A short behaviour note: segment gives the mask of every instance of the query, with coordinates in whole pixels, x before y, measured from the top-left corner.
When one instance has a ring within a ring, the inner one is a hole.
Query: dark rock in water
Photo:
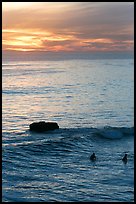
[[[57,123],[55,122],[46,122],[43,121],[39,122],[35,122],[31,124],[30,124],[29,128],[30,126],[30,131],[41,132],[52,130],[59,129],[59,127]]]

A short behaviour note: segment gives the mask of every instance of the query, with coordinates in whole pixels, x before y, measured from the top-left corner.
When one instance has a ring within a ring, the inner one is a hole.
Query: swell
[[[61,128],[57,130],[40,134],[27,131],[20,134],[16,133],[17,140],[9,141],[8,145],[3,148],[3,159],[2,163],[3,167],[3,189],[9,189],[4,191],[10,193],[7,197],[5,192],[4,199],[10,200],[10,195],[11,188],[24,193],[20,198],[24,197],[28,201],[27,195],[23,196],[27,189],[28,194],[33,192],[37,189],[45,191],[46,186],[41,184],[46,184],[48,186],[55,181],[57,186],[59,185],[66,190],[69,183],[70,187],[73,183],[72,177],[75,178],[76,187],[80,192],[81,187],[85,192],[89,188],[94,189],[97,193],[97,188],[93,185],[103,186],[109,188],[116,183],[119,190],[123,182],[121,179],[119,183],[119,177],[117,178],[118,182],[114,182],[117,175],[122,176],[124,180],[123,174],[118,174],[127,169],[122,165],[122,161],[121,159],[125,151],[127,151],[129,156],[129,161],[127,166],[132,172],[133,164],[133,158],[134,156],[132,150],[128,148],[126,149],[126,145],[129,141],[128,138],[133,137],[134,131],[134,127],[105,127],[99,128]],[[91,162],[89,158],[93,151],[96,151],[97,159],[96,163]],[[132,173],[127,175],[127,185],[132,179]],[[52,185],[50,189],[50,198],[52,195],[52,191],[54,197],[54,186]],[[121,138],[112,139],[115,134],[121,134]],[[103,188],[100,192],[107,196],[105,189]],[[12,194],[12,199],[14,196],[14,202],[17,196],[16,194]],[[134,192],[133,191],[131,186],[129,194]],[[69,175],[66,180],[66,172]],[[110,139],[106,136],[110,134]],[[133,182],[129,184],[133,187]],[[77,175],[79,175],[78,180],[77,181]],[[106,137],[103,137],[105,133]],[[75,187],[75,186],[74,185],[72,191]],[[113,170],[111,174],[111,169]]]
[[[29,132],[29,130],[25,131],[22,134],[17,132],[18,133],[14,133],[14,138],[10,140],[7,140],[3,141],[3,151],[10,148],[14,150],[14,149],[19,148],[26,151],[29,154],[37,154],[35,155],[42,154],[46,154],[44,153],[52,154],[56,153],[56,152],[61,154],[61,152],[66,153],[64,154],[71,153],[74,149],[74,151],[79,148],[84,149],[93,145],[93,142],[98,143],[105,140],[108,140],[114,142],[115,144],[117,140],[121,140],[122,143],[122,141],[134,136],[134,127],[114,127],[104,126],[106,127],[98,128],[61,128],[57,130],[43,133],[40,134],[34,133]]]

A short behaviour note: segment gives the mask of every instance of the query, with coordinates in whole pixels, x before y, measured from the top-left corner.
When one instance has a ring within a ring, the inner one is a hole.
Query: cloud
[[[13,28],[23,27],[24,28],[28,28],[50,29],[61,29],[72,28],[72,30],[77,30],[81,28],[85,28],[90,30],[94,28],[100,29],[103,27],[107,29],[108,26],[111,26],[108,28],[112,29],[130,25],[133,25],[134,14],[133,13],[133,4],[129,3],[125,4],[124,1],[122,4],[116,3],[88,3],[89,2],[81,3],[75,3],[71,2],[70,4],[65,3],[65,6],[59,2],[55,4],[55,9],[52,4],[43,3],[39,4],[37,3],[32,7],[28,7],[24,9],[20,8],[17,10],[3,10],[3,29],[9,28],[10,26]]]
[[[34,45],[33,41],[37,42],[37,46],[35,48],[47,49],[51,49],[51,45],[53,49],[76,49],[76,47],[81,50],[94,48],[102,50],[102,46],[105,47],[112,49],[113,47],[127,49],[127,41],[133,41],[134,35],[134,4],[131,2],[87,2],[49,2],[28,2],[32,4],[25,3],[21,5],[17,4],[17,6],[5,6],[11,4],[16,5],[16,2],[8,3],[3,2],[2,22],[3,34],[3,45],[6,41],[8,45],[8,40],[15,40],[20,37],[26,42],[25,36],[29,36],[32,40],[27,42]],[[110,46],[105,40],[105,43],[95,42],[93,40],[104,39],[110,39],[113,43],[118,44],[115,46]],[[88,40],[88,44],[84,42]],[[19,40],[18,43],[19,46]]]

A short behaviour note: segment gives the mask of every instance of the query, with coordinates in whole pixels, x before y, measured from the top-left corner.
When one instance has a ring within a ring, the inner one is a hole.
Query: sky
[[[13,53],[37,53],[37,54],[50,52],[55,53],[69,53],[78,52],[82,53],[109,52],[133,52],[134,42],[134,2],[2,2],[2,50],[3,54]]]

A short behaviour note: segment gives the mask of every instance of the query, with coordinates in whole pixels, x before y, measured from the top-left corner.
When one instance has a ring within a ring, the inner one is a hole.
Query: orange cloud
[[[125,2],[121,3],[121,2],[106,3],[88,2],[82,3],[84,2],[65,2],[63,3],[59,2],[55,3],[40,2],[21,2],[21,4],[14,2],[2,2],[3,9],[2,14],[2,48],[3,50],[42,51],[106,51],[133,51],[133,38],[134,34],[133,28],[134,20],[133,7],[133,3]]]

